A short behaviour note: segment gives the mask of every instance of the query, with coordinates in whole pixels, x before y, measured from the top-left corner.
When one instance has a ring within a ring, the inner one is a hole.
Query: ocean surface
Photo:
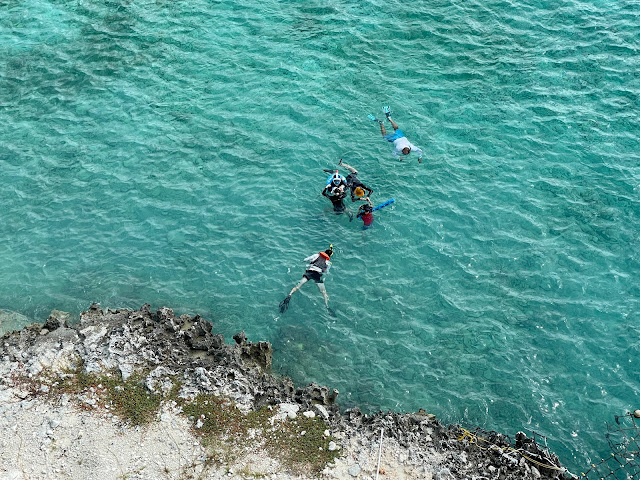
[[[5,332],[27,321],[44,321],[53,308],[78,314],[96,300],[106,307],[171,306],[178,313],[200,313],[228,338],[243,329],[251,340],[269,340],[275,347],[274,370],[304,385],[312,381],[338,388],[340,406],[400,411],[428,410],[445,422],[466,422],[512,435],[526,428],[541,433],[574,474],[609,454],[604,433],[613,416],[640,407],[640,5],[637,0],[427,0],[423,1],[243,0],[139,0],[0,0],[0,309],[25,315],[0,326]],[[358,169],[360,179],[374,190],[374,205],[393,197],[397,203],[376,213],[374,227],[363,232],[360,221],[336,214],[321,193],[327,176],[323,169],[336,168],[339,158]],[[336,318],[329,316],[313,281],[294,294],[288,312],[280,315],[277,305],[304,274],[304,258],[332,244],[336,250],[326,286]],[[420,165],[413,153],[400,163],[367,114],[382,116],[381,106],[392,105],[394,120],[426,156]]]

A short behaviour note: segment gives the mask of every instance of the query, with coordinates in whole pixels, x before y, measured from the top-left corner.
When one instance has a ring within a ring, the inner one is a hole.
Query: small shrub
[[[127,380],[123,380],[119,372],[109,371],[98,374],[86,372],[80,362],[74,369],[63,372],[60,379],[53,382],[48,395],[59,396],[64,393],[79,395],[95,394],[97,405],[104,408],[108,407],[111,412],[119,417],[125,422],[134,426],[147,424],[154,419],[158,412],[162,401],[162,396],[149,391],[143,383],[147,372],[139,372],[130,376]]]

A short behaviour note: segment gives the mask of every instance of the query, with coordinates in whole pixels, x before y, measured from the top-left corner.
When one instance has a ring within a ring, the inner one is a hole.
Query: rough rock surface
[[[341,455],[321,473],[322,478],[373,480],[376,476],[381,430],[384,430],[380,479],[451,480],[520,480],[561,478],[561,471],[537,466],[525,459],[522,453],[543,463],[559,465],[557,458],[519,432],[513,449],[504,436],[493,432],[485,448],[478,448],[458,425],[446,426],[424,411],[412,414],[384,413],[365,415],[356,408],[341,412],[337,402],[337,390],[313,384],[297,389],[290,379],[270,374],[272,348],[268,342],[249,343],[244,332],[236,333],[233,345],[226,344],[222,335],[213,333],[212,324],[197,315],[176,317],[170,308],[162,308],[153,313],[146,303],[138,310],[103,310],[95,303],[87,312],[83,312],[77,325],[68,326],[68,315],[54,311],[44,324],[34,324],[3,336],[0,350],[0,479],[85,479],[100,478],[157,479],[204,478],[213,479],[268,478],[284,480],[310,478],[289,473],[264,451],[247,449],[236,457],[233,464],[206,466],[204,449],[190,431],[187,419],[180,415],[174,405],[165,404],[156,422],[145,428],[127,427],[114,416],[76,408],[66,397],[57,405],[23,390],[16,380],[18,373],[36,377],[44,371],[62,371],[79,358],[88,372],[118,369],[124,379],[143,368],[150,371],[145,383],[149,391],[165,392],[172,387],[170,377],[180,377],[184,396],[201,392],[229,397],[245,412],[273,404],[279,416],[293,418],[299,415],[322,417],[335,439],[328,449],[341,451]]]

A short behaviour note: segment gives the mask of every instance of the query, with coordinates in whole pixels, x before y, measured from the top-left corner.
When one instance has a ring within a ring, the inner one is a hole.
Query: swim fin
[[[392,113],[391,107],[389,106],[383,106],[382,108],[382,112],[384,113],[387,118],[389,118]]]
[[[370,114],[369,113],[368,117],[370,120],[380,123],[378,124],[382,124],[383,122],[376,118],[374,115]]]
[[[291,297],[290,293],[281,303],[280,301],[279,307],[280,313],[283,313],[287,311]]]

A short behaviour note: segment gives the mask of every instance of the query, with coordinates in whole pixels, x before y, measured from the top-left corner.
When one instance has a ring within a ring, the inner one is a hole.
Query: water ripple
[[[340,388],[342,405],[411,410],[424,407],[447,421],[465,420],[510,433],[526,427],[544,433],[572,467],[607,453],[601,439],[605,421],[638,403],[637,331],[640,291],[634,281],[640,272],[638,217],[640,123],[636,110],[640,89],[637,16],[633,3],[509,1],[406,4],[397,0],[348,5],[265,1],[128,3],[117,0],[99,4],[11,2],[0,20],[0,171],[3,181],[0,232],[0,307],[43,320],[53,307],[78,312],[94,301],[114,307],[138,307],[143,301],[204,315],[228,336],[243,328],[251,338],[268,339],[276,346],[276,369],[300,382],[313,380]],[[396,204],[379,212],[374,228],[365,232],[344,216],[335,216],[320,193],[325,173],[341,157],[359,169],[361,179],[374,188],[375,202],[396,198]],[[328,318],[313,284],[294,296],[289,313],[279,316],[276,305],[305,270],[301,259],[333,242],[336,247],[335,263],[326,285],[339,319]],[[378,112],[381,104],[393,104],[395,117],[410,139],[425,150],[425,163],[396,162],[365,114]]]

